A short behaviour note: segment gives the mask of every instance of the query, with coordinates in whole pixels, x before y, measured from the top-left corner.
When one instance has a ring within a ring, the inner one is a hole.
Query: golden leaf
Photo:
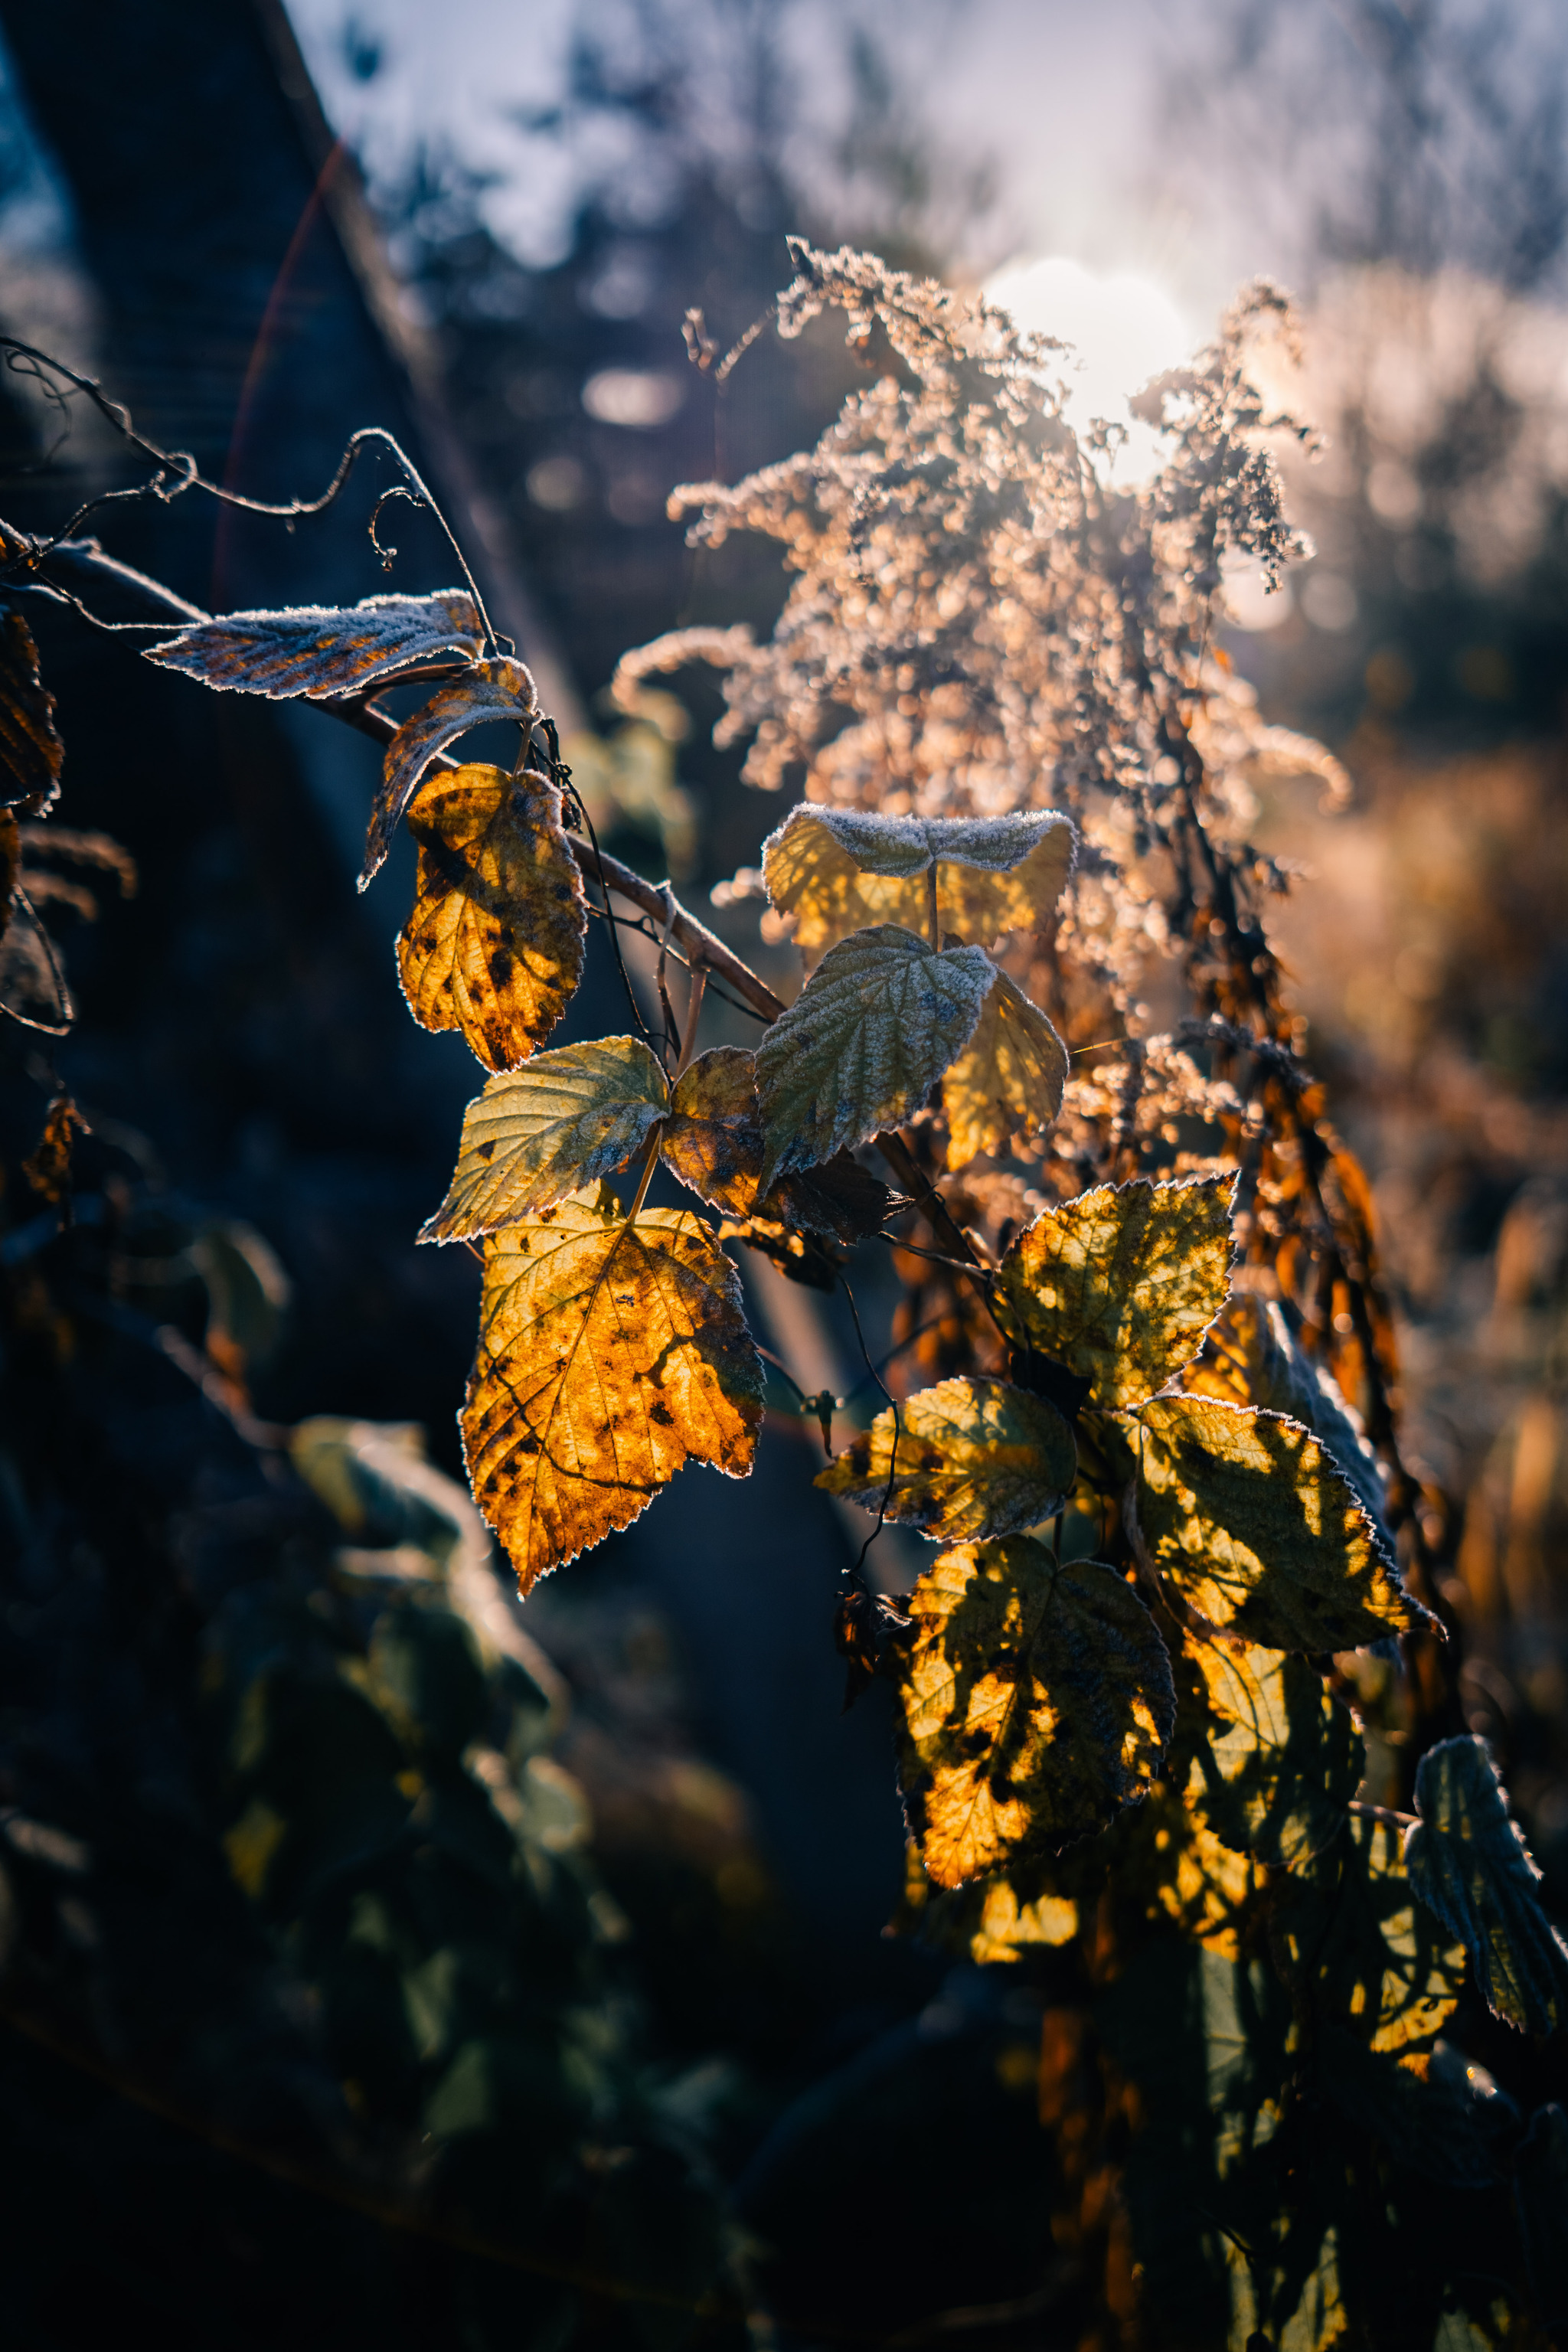
[[[1203,1355],[1183,1378],[1184,1391],[1265,1408],[1300,1421],[1321,1439],[1385,1538],[1383,1484],[1375,1458],[1331,1374],[1307,1356],[1296,1339],[1280,1305],[1243,1292],[1232,1297],[1206,1338]]]
[[[1253,1900],[1264,1883],[1264,1873],[1249,1855],[1235,1851],[1214,1832],[1199,1798],[1199,1766],[1193,1761],[1184,1798],[1166,1780],[1158,1784],[1132,1823],[1129,1845],[1112,1860],[1118,1888],[1125,1878],[1129,1893],[1143,1895],[1147,1916],[1168,1918],[1184,1937],[1234,1962],[1238,1958]]]
[[[1060,1507],[1077,1475],[1077,1454],[1071,1428],[1048,1401],[995,1380],[952,1377],[909,1398],[897,1412],[886,1410],[816,1479],[816,1486],[942,1541],[1005,1536],[1037,1525]]]
[[[841,1150],[820,1166],[779,1179],[763,1200],[757,1199],[763,1167],[763,1126],[756,1083],[756,1056],[742,1048],[719,1047],[697,1058],[676,1083],[661,1141],[662,1155],[682,1181],[700,1196],[755,1230],[754,1244],[774,1254],[778,1239],[803,1231],[827,1236],[847,1246],[877,1231],[886,1213],[888,1189]]]
[[[1091,1560],[1059,1564],[1045,1547],[1024,1536],[947,1550],[921,1578],[907,1605],[918,1629],[901,1674],[900,1785],[926,1871],[938,1885],[951,1887],[994,1871],[1028,1847],[1054,1848],[1104,1826],[1120,1809],[1145,1793],[1174,1724],[1174,1697],[1168,1656],[1150,1613],[1115,1570]]]
[[[1465,1948],[1418,1898],[1405,1869],[1398,1827],[1363,1815],[1351,1815],[1344,1833],[1290,1886],[1271,1924],[1272,1947],[1286,1975],[1314,1992],[1325,2013],[1373,2050],[1393,2053],[1427,2049],[1458,2004],[1465,1972]]]
[[[57,796],[65,750],[54,720],[55,699],[43,686],[35,640],[26,620],[16,611],[0,611],[0,806],[23,806],[36,814],[44,811]]]
[[[935,951],[917,934],[891,924],[856,933],[828,952],[795,1002],[772,1026],[757,1054],[757,1079],[765,1135],[764,1181],[822,1160],[908,1118],[968,1042],[989,992],[994,969],[982,949],[971,946]]]
[[[1198,1751],[1199,1772],[1189,1785],[1189,1801],[1199,1801],[1211,1827],[1225,1843],[1268,1864],[1296,1867],[1321,1852],[1342,1830],[1364,1770],[1362,1740],[1349,1712],[1332,1698],[1316,1670],[1300,1657],[1256,1648],[1239,1651],[1195,1641],[1188,1646],[1205,1678],[1210,1716],[1217,1720]]]
[[[465,1456],[476,1502],[506,1547],[525,1592],[538,1577],[632,1521],[688,1460],[709,1462],[732,1476],[750,1473],[762,1412],[762,1367],[742,1314],[739,1277],[694,1213],[645,1209],[634,1224],[605,1192],[577,1195],[487,1241],[479,1342],[462,1420]]]
[[[663,1115],[669,1098],[665,1073],[650,1049],[637,1038],[617,1036],[555,1049],[491,1078],[465,1113],[458,1165],[446,1200],[419,1238],[435,1241],[473,1238],[494,1232],[584,1191],[628,1160]]]
[[[57,1093],[48,1105],[43,1134],[34,1152],[22,1162],[23,1171],[32,1188],[50,1202],[58,1202],[69,1186],[74,1139],[77,1135],[92,1131],[68,1093]]]
[[[763,846],[763,870],[775,908],[798,917],[795,940],[813,956],[868,925],[896,923],[920,932],[928,929],[930,868],[937,865],[938,922],[963,941],[986,945],[1005,929],[1041,929],[1073,869],[1077,839],[1070,821],[1058,812],[1016,812],[991,819],[895,817],[805,803],[797,806]]]
[[[701,1198],[736,1215],[749,1214],[755,1203],[762,1169],[763,1129],[757,1094],[755,1057],[749,1050],[720,1046],[697,1057],[677,1081],[661,1144],[662,1154],[679,1179]]]
[[[1430,1620],[1403,1591],[1383,1539],[1331,1457],[1305,1427],[1282,1416],[1206,1399],[1177,1396],[1151,1401],[1124,1426],[1140,1459],[1133,1507],[1137,1532],[1148,1561],[1209,1624],[1268,1649],[1316,1653],[1352,1649]]]
[[[440,689],[400,728],[386,747],[382,779],[373,808],[359,887],[363,890],[384,863],[395,831],[429,763],[451,742],[478,725],[509,719],[522,729],[524,740],[539,714],[532,677],[524,665],[508,656],[473,664],[462,677]]]
[[[414,1018],[430,1031],[459,1028],[478,1058],[494,1071],[523,1061],[549,1035],[581,979],[587,918],[582,879],[561,823],[561,793],[533,770],[514,778],[497,767],[475,764],[428,780],[409,807],[409,824],[419,848],[415,907],[397,941],[399,977]]]
[[[916,1932],[922,1941],[983,1965],[1016,1963],[1029,1948],[1057,1948],[1069,1943],[1079,1930],[1079,1905],[1073,1897],[1058,1893],[1051,1882],[1054,1866],[1049,1860],[1031,1858],[1013,1870],[988,1875],[954,1891],[937,1888],[926,1875],[914,1841],[907,1843],[905,1887],[889,1933]]]
[[[1129,1407],[1155,1393],[1196,1354],[1205,1331],[1223,1307],[1228,1286],[1234,1176],[1156,1184],[1142,1178],[1115,1189],[1100,1187],[1044,1213],[1006,1251],[993,1293],[997,1318],[1016,1342],[1055,1359],[1088,1383],[1096,1404]]]
[[[423,597],[375,596],[344,608],[304,607],[240,612],[197,623],[144,651],[149,660],[195,677],[215,690],[238,689],[279,698],[360,694],[427,666],[465,662],[479,652],[484,637],[477,611],[467,590],[448,589]]]
[[[945,1162],[949,1171],[958,1171],[980,1155],[1001,1156],[1014,1134],[1044,1130],[1058,1115],[1069,1065],[1067,1051],[1051,1024],[1004,971],[998,971],[969,1045],[950,1067],[942,1083],[942,1105],[950,1133]]]

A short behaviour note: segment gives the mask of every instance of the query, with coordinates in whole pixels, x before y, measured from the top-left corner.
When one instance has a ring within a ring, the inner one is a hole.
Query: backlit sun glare
[[[1126,484],[1142,478],[1158,463],[1159,440],[1148,428],[1131,424],[1126,400],[1153,375],[1184,362],[1197,339],[1171,294],[1151,279],[1127,270],[1100,276],[1067,256],[1010,263],[989,280],[984,291],[1008,311],[1021,328],[1059,337],[1076,348],[1062,357],[1062,373],[1070,388],[1066,415],[1079,432],[1097,415],[1127,425],[1131,438],[1116,465],[1117,478]]]

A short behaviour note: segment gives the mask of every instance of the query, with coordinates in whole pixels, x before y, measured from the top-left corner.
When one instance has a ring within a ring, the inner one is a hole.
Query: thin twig
[[[893,1413],[894,1437],[890,1452],[889,1478],[879,1509],[875,1527],[866,1539],[851,1572],[854,1581],[864,1586],[862,1571],[867,1553],[883,1530],[896,1480],[898,1450],[901,1436],[901,1417],[898,1403],[882,1381],[869,1356],[852,1290],[847,1278],[840,1276],[850,1308],[859,1346],[870,1377],[875,1380]]]

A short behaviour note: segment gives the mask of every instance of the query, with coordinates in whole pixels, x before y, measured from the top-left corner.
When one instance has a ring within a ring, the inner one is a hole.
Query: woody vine
[[[1155,1937],[1174,1935],[1234,1972],[1264,1960],[1279,2009],[1250,2035],[1248,2087],[1211,2113],[1206,2201],[1194,2222],[1235,2343],[1302,2326],[1314,2344],[1363,2326],[1365,2177],[1300,2162],[1325,2106],[1419,2176],[1422,2141],[1480,2140],[1441,2039],[1468,1988],[1519,2032],[1552,2033],[1568,2012],[1568,1964],[1489,1758],[1456,1715],[1435,1563],[1446,1540],[1443,1497],[1418,1492],[1398,1452],[1396,1360],[1363,1174],[1328,1123],[1263,919],[1286,877],[1249,844],[1250,780],[1266,772],[1345,782],[1323,749],[1268,727],[1213,644],[1223,559],[1251,556],[1271,579],[1296,552],[1264,436],[1301,428],[1267,411],[1252,371],[1258,340],[1292,331],[1272,289],[1244,296],[1214,346],[1132,404],[1167,453],[1147,485],[1117,488],[1118,427],[1075,435],[1061,415],[1060,349],[995,310],[856,255],[795,247],[779,332],[839,308],[868,379],[817,447],[748,479],[676,492],[700,547],[742,530],[776,539],[794,580],[775,630],[689,629],[626,656],[614,692],[635,713],[658,677],[712,666],[749,784],[801,793],[728,898],[762,894],[809,967],[789,1005],[673,898],[601,854],[525,663],[496,635],[475,584],[339,608],[186,616],[147,657],[212,689],[302,698],[386,742],[360,887],[405,823],[419,848],[415,903],[395,948],[413,1018],[462,1034],[489,1076],[465,1116],[452,1182],[419,1239],[472,1247],[484,1265],[479,1346],[460,1424],[471,1488],[524,1591],[638,1516],[688,1462],[747,1475],[763,1420],[764,1371],[728,1244],[765,1252],[791,1277],[835,1287],[858,1248],[891,1244],[904,1285],[897,1395],[839,1450],[827,1399],[822,1487],[941,1547],[910,1594],[890,1601],[855,1563],[833,1626],[855,1693],[877,1676],[893,1687],[910,1865],[901,1924],[987,1963],[1076,1946],[1089,1980],[1112,1981]],[[5,819],[12,1017],[59,1034],[69,1007],[27,876],[48,844],[61,753],[20,600],[49,594],[82,609],[114,564],[79,534],[85,509],[51,542],[5,535]],[[1541,2267],[1568,2129],[1550,2107],[1488,2160],[1513,2192],[1518,2231],[1502,2305],[1458,2256],[1430,2294],[1482,2332],[1550,2299]],[[547,1043],[581,979],[591,914],[616,939],[617,899],[658,941],[662,1028],[584,1043]],[[1119,2241],[1085,2190],[1068,2224],[1119,2320]],[[138,436],[93,385],[31,354],[126,430],[165,498],[211,487]],[[710,991],[737,996],[764,1024],[756,1051],[700,1043]],[[34,1167],[40,1190],[65,1192],[75,1110],[58,1096]],[[456,764],[450,747],[497,719],[519,730],[514,765]],[[1177,975],[1186,1003],[1163,1034],[1142,1000],[1152,967]],[[435,691],[399,724],[376,698],[417,680]],[[647,1205],[661,1162],[695,1205]],[[709,371],[716,351],[694,319],[688,345]],[[1041,2112],[1063,2095],[1047,2051]]]

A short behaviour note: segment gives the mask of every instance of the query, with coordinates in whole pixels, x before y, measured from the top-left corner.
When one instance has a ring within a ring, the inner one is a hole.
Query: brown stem
[[[919,1200],[931,1227],[951,1244],[952,1254],[971,1265],[980,1265],[980,1259],[902,1138],[892,1132],[879,1132],[872,1140],[904,1190]]]
[[[685,1073],[693,1057],[701,1007],[706,988],[708,974],[706,963],[694,959],[690,966],[690,982],[684,1036],[677,1066],[670,1081],[672,1087]]]

